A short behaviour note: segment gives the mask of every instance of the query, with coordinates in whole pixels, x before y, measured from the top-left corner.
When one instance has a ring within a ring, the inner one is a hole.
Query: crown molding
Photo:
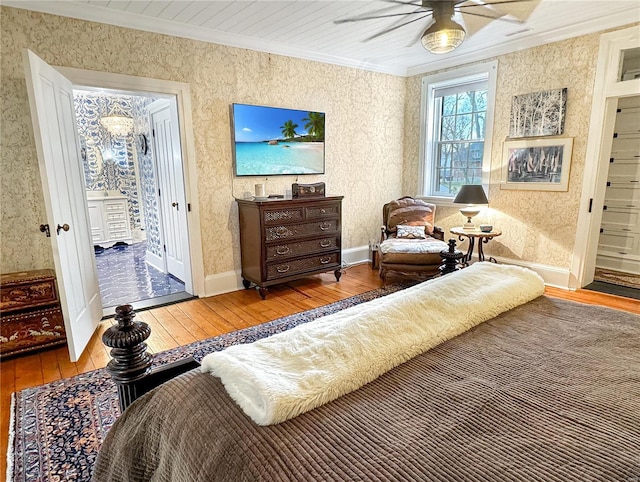
[[[0,0],[0,5],[29,10],[132,29],[162,34],[222,45],[330,64],[398,76],[405,76],[407,70],[403,67],[391,66],[366,62],[304,50],[277,42],[258,40],[247,36],[218,31],[202,27],[186,25],[168,20],[131,13],[124,14],[120,11],[90,4],[64,1]]]
[[[479,46],[470,51],[458,50],[443,57],[437,56],[434,60],[407,68],[362,61],[305,50],[278,42],[257,40],[247,36],[222,32],[202,27],[185,25],[177,22],[131,13],[124,15],[119,11],[104,7],[64,0],[51,1],[23,0],[0,0],[1,5],[122,27],[174,36],[232,47],[246,49],[374,72],[404,77],[423,74],[492,58],[498,56],[578,36],[637,23],[636,19],[638,15],[637,6],[632,6],[602,18],[586,21],[550,31],[527,32],[508,40],[497,46]]]

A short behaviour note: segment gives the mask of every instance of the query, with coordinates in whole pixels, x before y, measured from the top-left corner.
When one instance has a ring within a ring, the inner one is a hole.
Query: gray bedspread
[[[400,366],[357,391],[279,425],[260,427],[254,424],[228,396],[218,379],[194,370],[171,381],[136,401],[113,426],[101,449],[93,477],[97,481],[400,481],[607,481],[630,482],[640,480],[640,316],[613,310],[541,297],[481,325]]]

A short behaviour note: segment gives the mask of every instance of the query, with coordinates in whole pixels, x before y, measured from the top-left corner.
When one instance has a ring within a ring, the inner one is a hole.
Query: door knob
[[[50,232],[49,225],[47,224],[41,224],[39,227],[40,231],[43,233],[45,233],[46,237],[50,237]]]
[[[172,202],[172,207],[176,207],[174,208],[178,209],[178,203],[176,202]]]
[[[61,230],[68,232],[70,228],[70,226],[66,223],[62,225],[58,224],[56,230],[58,235],[59,235]]]

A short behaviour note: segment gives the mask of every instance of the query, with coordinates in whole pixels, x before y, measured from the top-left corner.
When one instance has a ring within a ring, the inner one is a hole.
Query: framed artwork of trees
[[[512,102],[509,138],[515,138],[562,135],[564,131],[567,97],[567,88],[563,88],[513,96]]]

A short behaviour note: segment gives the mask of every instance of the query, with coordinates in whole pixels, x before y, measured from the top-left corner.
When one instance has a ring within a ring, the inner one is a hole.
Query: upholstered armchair
[[[444,232],[434,224],[436,205],[407,196],[390,202],[383,206],[383,223],[379,250],[380,260],[380,277],[385,280],[387,272],[391,271],[405,275],[415,275],[423,277],[430,277],[439,273],[438,269],[442,261],[439,253],[449,247],[444,241]]]

